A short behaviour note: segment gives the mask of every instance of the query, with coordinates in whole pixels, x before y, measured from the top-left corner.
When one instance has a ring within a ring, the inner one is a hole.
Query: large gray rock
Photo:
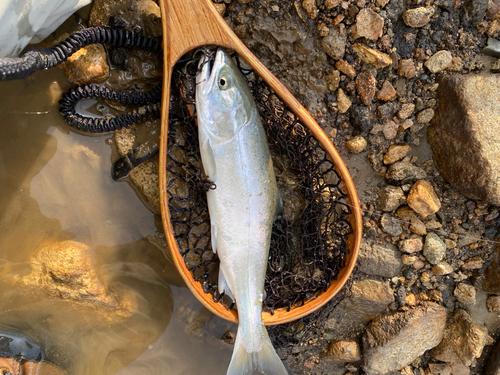
[[[391,244],[378,245],[370,241],[363,240],[360,249],[358,259],[359,271],[371,275],[375,275],[390,278],[399,274],[402,266],[401,257],[401,253]]]
[[[500,75],[478,75],[470,76],[454,75],[443,79],[438,87],[439,105],[428,131],[429,141],[433,150],[433,158],[444,178],[459,192],[471,198],[484,200],[492,204],[500,205]]]
[[[363,369],[369,375],[384,375],[401,369],[409,364],[423,353],[439,344],[443,337],[446,320],[446,309],[436,303],[426,302],[412,310],[404,312],[397,312],[386,314],[374,319],[367,329],[363,337]]]

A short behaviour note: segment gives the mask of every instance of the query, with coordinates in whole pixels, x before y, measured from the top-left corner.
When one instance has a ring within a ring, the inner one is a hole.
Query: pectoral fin
[[[202,160],[204,171],[208,179],[215,181],[216,170],[215,157],[214,151],[211,142],[209,138],[205,136],[201,138],[200,147],[200,152]]]
[[[221,265],[219,268],[218,285],[218,289],[219,293],[223,293],[228,296],[234,301],[235,301],[235,299],[231,290],[228,284],[225,276],[223,267]]]

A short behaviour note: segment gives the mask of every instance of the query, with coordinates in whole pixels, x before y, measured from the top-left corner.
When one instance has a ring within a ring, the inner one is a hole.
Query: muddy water
[[[29,335],[45,349],[48,361],[62,368],[66,374],[152,374],[225,374],[233,348],[219,339],[227,329],[235,330],[235,326],[215,318],[202,307],[185,287],[163,248],[157,244],[159,217],[148,210],[127,183],[116,183],[111,178],[111,148],[106,141],[109,136],[92,137],[78,134],[70,130],[58,113],[57,100],[70,85],[57,68],[34,75],[25,81],[0,82],[0,330],[20,331]],[[132,306],[130,316],[122,320],[98,307],[90,308],[68,299],[51,297],[35,285],[30,288],[15,282],[32,271],[29,261],[40,244],[47,241],[74,240],[90,246],[93,252],[96,273],[107,289]]]

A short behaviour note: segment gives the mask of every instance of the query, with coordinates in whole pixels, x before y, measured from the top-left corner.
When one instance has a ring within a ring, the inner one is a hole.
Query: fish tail
[[[279,357],[278,356],[270,340],[266,329],[263,324],[261,328],[263,331],[264,343],[260,351],[257,351],[248,353],[243,346],[242,342],[245,338],[241,331],[241,325],[238,329],[238,332],[231,361],[226,375],[250,375],[256,370],[267,375],[287,375],[288,373]]]

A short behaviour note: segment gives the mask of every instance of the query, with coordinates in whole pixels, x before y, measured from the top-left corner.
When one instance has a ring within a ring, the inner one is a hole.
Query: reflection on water
[[[105,140],[110,136],[90,137],[71,132],[58,113],[57,101],[69,85],[59,69],[52,69],[21,81],[0,83],[0,329],[24,332],[43,347],[50,362],[62,368],[66,374],[152,374],[225,374],[233,348],[219,339],[227,329],[235,330],[235,326],[215,318],[202,307],[185,287],[173,265],[152,239],[158,237],[158,217],[149,211],[126,183],[116,183],[111,178],[111,149]],[[130,317],[124,319],[105,313],[113,307],[85,304],[68,298],[54,297],[40,286],[19,283],[33,275],[33,262],[38,247],[48,241],[55,243],[67,240],[77,241],[90,247],[95,274],[108,291],[130,307]]]

